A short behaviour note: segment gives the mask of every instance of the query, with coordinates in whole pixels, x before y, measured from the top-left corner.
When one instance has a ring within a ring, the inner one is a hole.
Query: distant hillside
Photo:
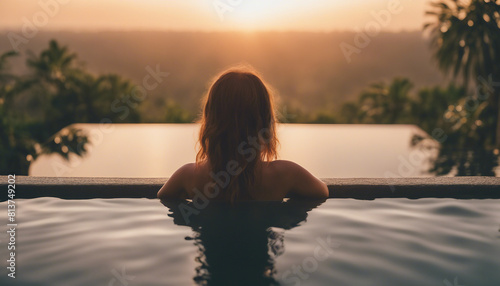
[[[145,107],[151,120],[162,114],[163,103],[168,97],[193,112],[198,110],[199,100],[206,90],[207,83],[211,77],[226,67],[245,62],[250,64],[260,71],[264,76],[279,92],[281,101],[295,108],[299,107],[307,111],[337,108],[344,102],[355,97],[369,83],[382,80],[388,81],[394,77],[409,77],[417,86],[440,84],[443,79],[431,59],[428,44],[419,32],[383,33],[372,39],[368,46],[362,49],[360,54],[353,54],[351,63],[347,63],[340,48],[340,43],[345,42],[354,45],[354,32],[313,33],[307,32],[266,32],[252,33],[218,32],[211,33],[199,32],[135,32],[39,32],[27,45],[27,49],[37,53],[48,45],[49,39],[55,39],[77,53],[88,69],[97,73],[117,73],[130,78],[139,84],[147,73],[144,67],[160,65],[160,69],[170,73],[169,77],[149,95]],[[5,31],[0,33],[0,53],[10,49],[10,44]],[[13,61],[15,71],[23,72],[25,58],[19,58]]]

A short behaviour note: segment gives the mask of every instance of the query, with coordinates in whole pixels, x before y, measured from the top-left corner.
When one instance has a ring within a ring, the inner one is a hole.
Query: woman
[[[199,149],[195,163],[186,164],[177,170],[158,192],[158,197],[163,200],[176,199],[192,199],[199,196],[209,199],[233,202],[247,200],[281,200],[285,197],[302,197],[320,199],[328,197],[327,185],[297,164],[290,161],[276,160],[277,156],[276,118],[272,98],[266,86],[256,73],[243,69],[232,69],[225,72],[212,84],[207,95],[201,120],[201,127],[199,135]]]

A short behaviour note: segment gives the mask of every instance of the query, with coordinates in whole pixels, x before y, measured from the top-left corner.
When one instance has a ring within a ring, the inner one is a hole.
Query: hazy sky
[[[26,20],[35,24],[42,30],[101,30],[156,29],[179,30],[296,30],[321,31],[362,29],[375,19],[374,12],[385,16],[382,29],[392,31],[421,29],[424,21],[424,12],[429,1],[425,0],[196,0],[0,0],[0,29],[19,30]],[[394,5],[392,12],[387,8]],[[38,3],[48,3],[45,7]]]

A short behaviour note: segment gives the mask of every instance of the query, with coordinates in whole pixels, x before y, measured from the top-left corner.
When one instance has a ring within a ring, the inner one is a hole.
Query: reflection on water
[[[246,211],[218,210],[215,205],[186,223],[176,206],[171,206],[172,218],[168,216],[169,210],[156,199],[110,199],[66,200],[46,197],[42,198],[16,200],[18,231],[16,239],[16,258],[19,263],[16,280],[7,277],[7,223],[0,224],[0,285],[77,286],[99,285],[120,286],[149,285],[185,286],[214,283],[211,279],[219,281],[240,277],[266,285],[277,282],[283,285],[337,285],[409,286],[442,285],[446,279],[452,283],[457,276],[457,285],[476,286],[500,286],[499,258],[500,254],[500,240],[499,223],[500,205],[498,200],[417,199],[378,199],[371,201],[344,199],[329,199],[320,206],[309,211],[313,206],[287,205],[258,208],[246,207]],[[339,245],[303,278],[293,271],[313,257],[321,239],[329,239]],[[0,213],[7,213],[7,202],[0,202]],[[243,282],[220,285],[241,285]]]
[[[279,285],[276,279],[275,259],[284,253],[285,249],[283,232],[298,226],[307,219],[307,212],[320,205],[322,202],[298,202],[294,200],[283,202],[239,203],[232,206],[222,203],[212,202],[198,214],[186,216],[186,207],[193,207],[192,203],[178,202],[180,203],[164,202],[170,211],[169,216],[173,218],[175,224],[189,227],[196,233],[191,237],[185,237],[189,240],[193,239],[195,245],[198,249],[196,260],[199,264],[196,268],[193,280],[199,285]]]
[[[278,136],[280,140],[280,158],[297,162],[318,177],[403,177],[430,176],[425,172],[429,167],[425,158],[416,155],[411,145],[412,135],[425,133],[414,125],[362,125],[280,124],[278,128]],[[199,128],[198,124],[114,124],[104,129],[99,124],[79,124],[74,126],[82,129],[88,133],[93,144],[88,155],[82,159],[75,158],[69,163],[61,159],[58,155],[42,156],[30,166],[29,174],[34,176],[97,177],[168,177],[180,166],[195,159],[195,144]]]
[[[439,144],[421,129],[413,125],[392,125],[294,124],[279,124],[278,135],[281,145],[279,152],[280,158],[297,162],[318,177],[375,177],[387,178],[400,177],[417,177],[450,174],[463,175],[489,175],[500,174],[497,155],[483,150],[473,151],[474,143],[468,152],[456,149],[451,138],[446,141],[447,147],[439,151]],[[73,126],[82,129],[89,135],[92,144],[89,153],[83,158],[73,157],[69,163],[57,155],[42,155],[30,167],[29,174],[33,176],[94,177],[169,177],[178,167],[195,160],[196,140],[199,128],[198,124],[112,124],[105,128],[98,124],[77,124]]]

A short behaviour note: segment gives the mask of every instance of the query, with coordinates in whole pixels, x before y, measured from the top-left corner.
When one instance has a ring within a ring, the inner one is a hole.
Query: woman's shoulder
[[[299,166],[298,164],[292,161],[286,160],[274,160],[269,163],[275,166],[284,167]]]
[[[196,167],[196,163],[187,163],[180,167],[179,167],[175,173],[182,176],[183,175],[190,174],[194,171]]]
[[[268,164],[270,170],[280,174],[286,174],[298,172],[305,169],[298,164],[292,161],[284,160],[276,160],[269,162],[269,166]]]
[[[305,174],[309,172],[298,164],[292,161],[284,160],[275,160],[268,163],[267,171],[268,175],[282,183],[286,182],[293,183],[294,179],[299,179]]]
[[[298,195],[303,197],[320,198],[327,198],[329,193],[327,185],[300,165],[294,162],[285,160],[276,160],[269,163],[270,174],[287,190],[287,195]]]
[[[208,172],[206,164],[202,163],[190,162],[192,163],[187,163],[177,169],[176,173],[183,177],[187,177],[198,176]]]

